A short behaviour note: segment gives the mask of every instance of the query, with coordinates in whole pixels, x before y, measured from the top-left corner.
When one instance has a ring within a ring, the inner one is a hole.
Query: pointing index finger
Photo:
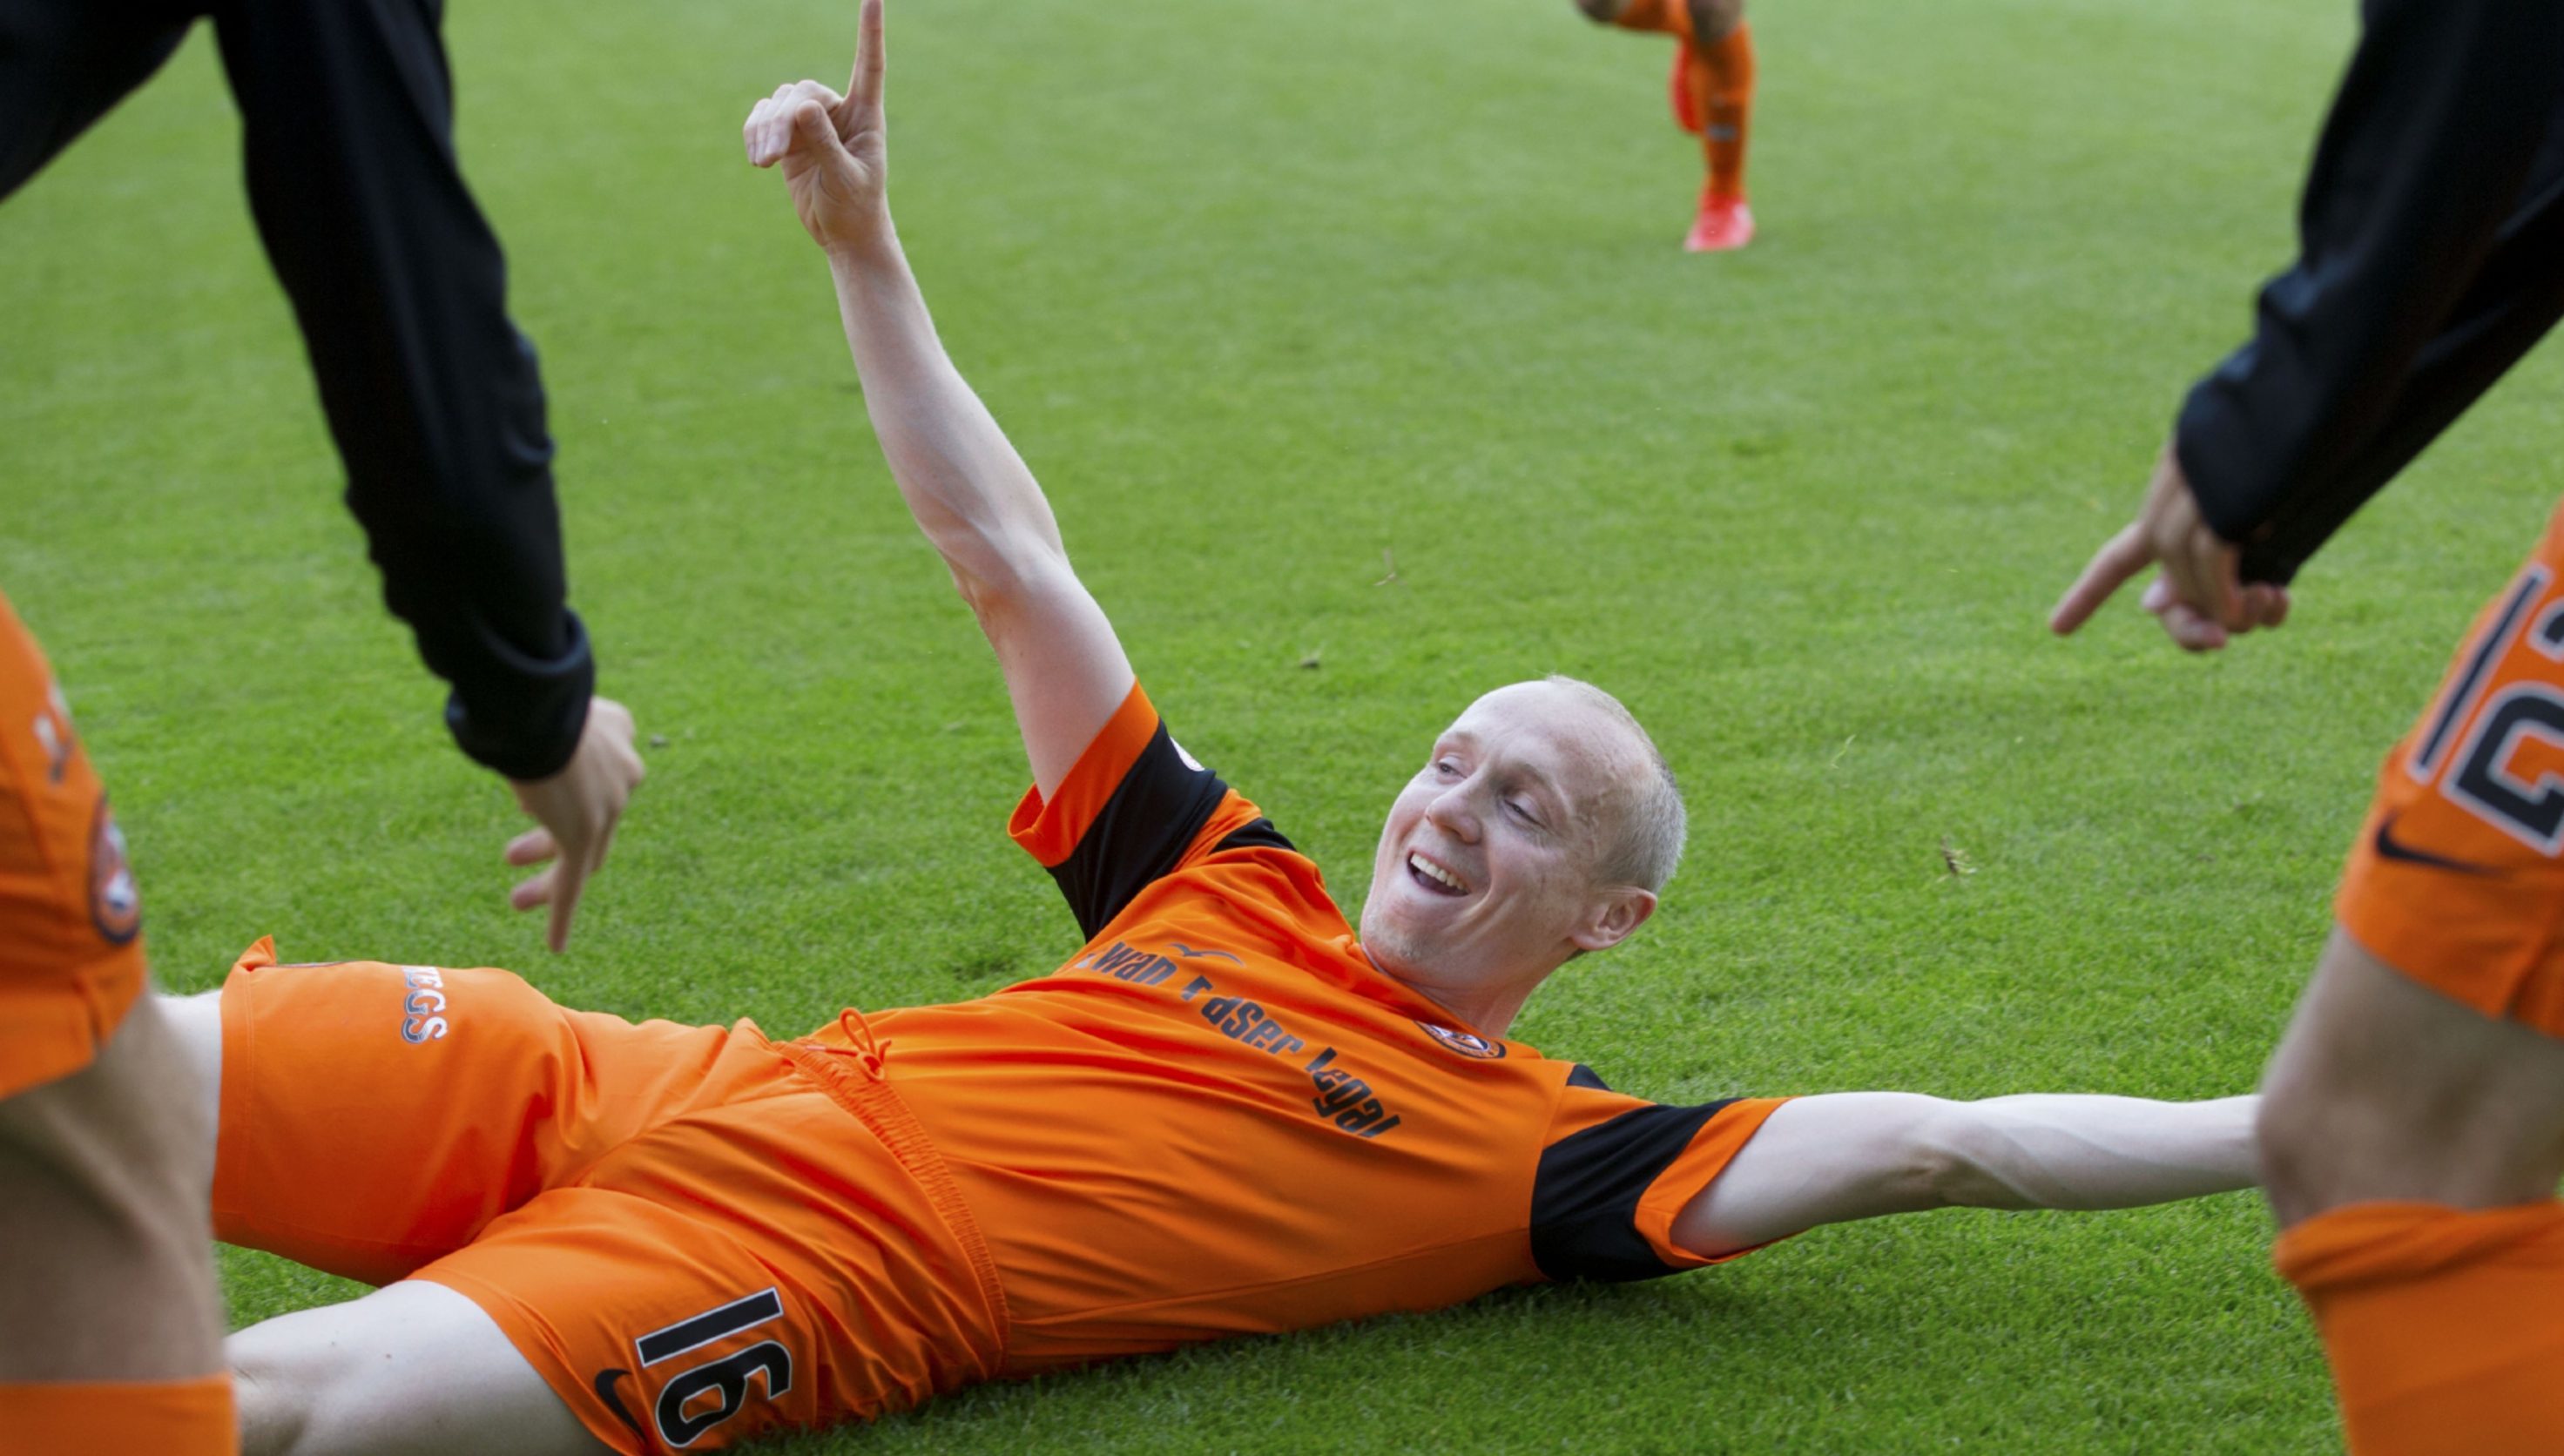
[[[2154,552],[2140,524],[2130,524],[2105,542],[2050,612],[2049,629],[2060,636],[2075,632],[2118,588],[2154,560]]]
[[[845,115],[880,109],[884,87],[885,65],[885,29],[883,0],[864,0],[860,11],[858,52],[843,104]]]

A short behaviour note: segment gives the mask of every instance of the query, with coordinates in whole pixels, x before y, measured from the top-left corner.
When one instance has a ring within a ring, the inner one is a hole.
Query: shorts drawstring
[[[991,1375],[1003,1365],[1010,1330],[1006,1301],[985,1236],[970,1212],[949,1168],[923,1127],[885,1075],[891,1042],[876,1035],[859,1009],[846,1008],[837,1023],[847,1039],[845,1045],[808,1039],[776,1044],[778,1050],[828,1088],[837,1103],[864,1124],[917,1179],[963,1251],[980,1294],[993,1342],[983,1375]]]
[[[842,1011],[838,1023],[849,1044],[841,1046],[815,1042],[803,1043],[833,1054],[853,1057],[872,1081],[885,1081],[887,1056],[894,1043],[877,1037],[860,1009],[849,1007]]]

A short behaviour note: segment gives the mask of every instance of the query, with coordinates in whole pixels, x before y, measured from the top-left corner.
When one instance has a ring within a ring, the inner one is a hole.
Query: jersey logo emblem
[[[2393,831],[2400,812],[2387,815],[2379,824],[2373,836],[2373,847],[2379,857],[2386,860],[2420,865],[2471,876],[2488,876],[2500,873],[2489,867],[2450,858],[2413,847],[2394,836]]]
[[[90,896],[94,927],[109,944],[126,944],[138,934],[140,919],[138,889],[127,860],[125,841],[103,796],[95,817],[91,843]]]
[[[1417,1020],[1415,1024],[1447,1049],[1472,1059],[1497,1060],[1506,1057],[1506,1046],[1500,1041],[1492,1041],[1476,1034]]]
[[[1217,949],[1198,949],[1179,941],[1173,941],[1173,946],[1181,958],[1219,958],[1242,964],[1242,960],[1233,953]]]
[[[617,1385],[618,1381],[629,1376],[631,1371],[621,1368],[608,1368],[598,1372],[593,1378],[593,1387],[602,1401],[614,1415],[637,1434],[646,1436],[644,1429],[622,1401]]]

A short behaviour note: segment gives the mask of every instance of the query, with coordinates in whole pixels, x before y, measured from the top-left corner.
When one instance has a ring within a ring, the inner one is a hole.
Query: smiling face
[[[1611,882],[1602,868],[1613,861],[1627,815],[1658,768],[1642,734],[1593,690],[1564,681],[1513,684],[1478,699],[1438,737],[1424,766],[1397,795],[1385,826],[1360,927],[1364,944],[1380,967],[1460,1015],[1481,1033],[1498,1034],[1541,979],[1574,954],[1616,944],[1652,913],[1656,897],[1651,889]]]

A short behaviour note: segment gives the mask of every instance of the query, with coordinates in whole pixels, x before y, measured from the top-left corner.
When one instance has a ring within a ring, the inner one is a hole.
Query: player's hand
[[[882,0],[865,0],[860,11],[858,56],[844,97],[811,80],[788,84],[754,105],[744,126],[744,139],[749,161],[760,168],[781,165],[797,215],[813,239],[832,254],[876,241],[890,231],[886,187],[886,130],[883,111],[884,28]]]
[[[563,950],[585,880],[601,865],[626,802],[645,773],[633,744],[634,723],[629,711],[614,701],[593,697],[581,736],[570,760],[558,773],[538,781],[511,781],[522,807],[542,826],[518,836],[507,846],[506,861],[516,867],[549,863],[540,873],[514,888],[511,905],[520,912],[547,905],[550,911],[546,939],[552,952]]]
[[[2234,635],[2283,624],[2290,602],[2285,588],[2269,583],[2244,584],[2240,581],[2238,548],[2217,534],[2204,519],[2172,445],[2167,443],[2157,463],[2139,518],[2106,541],[2052,610],[2048,626],[2060,636],[2074,632],[2126,582],[2152,563],[2163,568],[2141,597],[2141,606],[2158,618],[2166,634],[2186,651],[2199,652],[2223,648]]]

